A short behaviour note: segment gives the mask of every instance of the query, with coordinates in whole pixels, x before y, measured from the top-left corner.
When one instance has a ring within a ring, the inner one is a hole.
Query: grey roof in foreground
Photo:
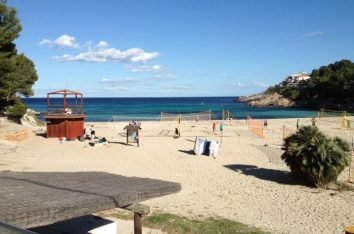
[[[0,221],[18,226],[23,228],[27,228],[50,224],[56,222],[97,212],[113,208],[122,207],[138,202],[166,195],[175,193],[181,190],[181,184],[170,182],[146,178],[128,177],[101,172],[22,172],[0,171]]]

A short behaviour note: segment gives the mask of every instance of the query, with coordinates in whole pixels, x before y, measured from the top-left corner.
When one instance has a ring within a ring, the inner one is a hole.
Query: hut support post
[[[49,94],[47,94],[47,114],[49,114],[50,110],[50,105]]]
[[[64,91],[63,105],[63,113],[67,112],[65,111],[67,107],[67,99],[66,101],[67,96],[65,92]]]
[[[75,94],[75,112],[73,113],[77,114],[78,112],[78,108],[77,110],[78,106],[78,102],[77,97],[78,99],[77,94]]]
[[[131,211],[134,213],[134,234],[142,234],[142,222],[141,224],[142,219],[142,215],[146,215],[149,214],[150,210],[149,206],[137,203],[133,204],[122,208]]]
[[[129,141],[128,138],[129,137],[128,134],[129,132],[127,128],[127,130],[126,133],[127,131],[126,136],[126,144],[127,146]]]
[[[134,213],[134,234],[142,234],[142,225],[141,223],[142,215],[137,213]]]

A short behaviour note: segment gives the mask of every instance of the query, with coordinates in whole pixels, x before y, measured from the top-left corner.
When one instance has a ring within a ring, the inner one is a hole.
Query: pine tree
[[[8,116],[21,117],[26,111],[26,107],[19,98],[19,95],[28,96],[33,95],[32,86],[38,78],[33,62],[27,58],[24,54],[17,54],[16,46],[13,42],[19,35],[21,28],[20,22],[16,15],[16,10],[7,6],[7,0],[0,0],[0,113],[7,112]]]

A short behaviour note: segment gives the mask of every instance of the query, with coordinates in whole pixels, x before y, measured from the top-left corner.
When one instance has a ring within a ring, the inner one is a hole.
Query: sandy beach
[[[288,168],[280,158],[284,124],[289,129],[295,131],[297,119],[269,119],[265,139],[260,138],[249,131],[245,120],[224,121],[225,129],[222,139],[219,131],[212,133],[212,121],[182,122],[180,128],[181,138],[172,138],[177,122],[142,122],[142,130],[140,136],[140,147],[133,145],[125,145],[125,122],[84,123],[87,128],[94,123],[97,137],[106,137],[110,143],[92,147],[87,142],[73,141],[62,143],[56,138],[45,138],[34,133],[39,127],[27,127],[1,122],[0,129],[0,170],[49,172],[54,171],[62,172],[83,171],[102,171],[122,175],[155,178],[181,183],[182,191],[176,194],[150,200],[143,203],[150,206],[152,211],[161,211],[201,219],[212,216],[222,217],[258,227],[273,233],[343,233],[343,226],[354,225],[354,192],[317,189],[291,183],[288,177]],[[195,136],[213,140],[222,140],[221,148],[217,157],[199,156],[194,155],[193,151]],[[349,141],[354,137],[354,131],[341,131],[338,123],[318,121],[319,128],[328,134],[341,136]],[[29,132],[23,141],[7,141],[4,136],[22,130]],[[340,176],[339,180],[348,181],[348,167]],[[311,124],[310,119],[300,119],[300,125]]]

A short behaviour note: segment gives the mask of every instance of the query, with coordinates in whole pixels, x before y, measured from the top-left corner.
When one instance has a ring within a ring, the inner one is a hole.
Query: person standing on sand
[[[213,132],[213,134],[215,134],[216,126],[216,122],[214,121],[212,126]]]
[[[219,125],[221,136],[223,134],[224,126],[224,125],[221,121],[220,123],[220,127]]]
[[[312,124],[312,126],[316,126],[316,118],[314,116],[311,120]]]
[[[267,129],[268,123],[266,118],[264,121],[264,128]]]
[[[297,119],[296,128],[299,129],[299,119]]]

